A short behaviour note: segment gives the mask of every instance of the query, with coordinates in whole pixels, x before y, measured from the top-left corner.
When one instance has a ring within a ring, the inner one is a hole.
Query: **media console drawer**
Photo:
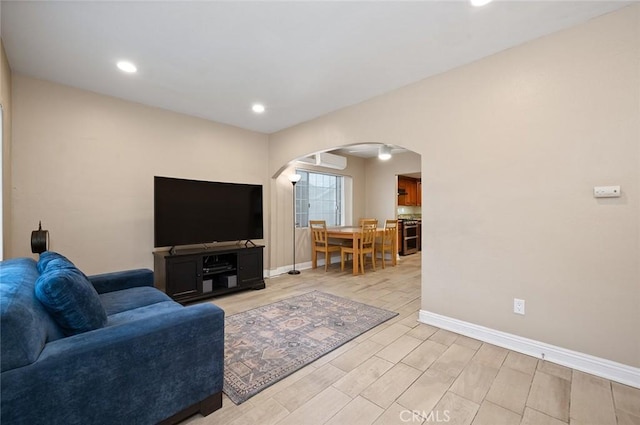
[[[154,252],[154,281],[155,287],[161,290],[178,302],[185,303],[224,294],[243,289],[261,289],[265,288],[263,273],[263,246],[251,246],[227,245],[214,247],[207,249],[192,249],[178,250],[173,255],[166,251]]]

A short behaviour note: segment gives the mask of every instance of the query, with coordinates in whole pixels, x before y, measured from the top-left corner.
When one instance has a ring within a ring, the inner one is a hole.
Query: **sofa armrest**
[[[11,423],[84,424],[88,423],[115,424],[129,423],[154,424],[222,390],[224,354],[224,311],[217,306],[208,303],[178,309],[174,311],[57,340],[47,344],[36,362],[28,366],[3,372],[1,393],[3,422]]]
[[[135,287],[148,286],[152,286],[153,288],[154,282],[153,271],[146,269],[135,269],[133,270],[129,270],[102,274],[90,276],[88,277],[91,282],[98,293],[106,293]]]

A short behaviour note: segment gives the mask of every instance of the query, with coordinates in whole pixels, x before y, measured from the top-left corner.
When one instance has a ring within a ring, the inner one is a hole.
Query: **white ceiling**
[[[379,1],[375,2],[307,1],[276,2],[218,1],[133,1],[115,2],[79,1],[1,1],[1,34],[12,71],[23,74],[265,133],[272,133],[536,38],[582,22],[631,3],[614,1],[498,1],[481,8],[474,8],[465,1]],[[138,66],[139,73],[126,76],[115,68],[115,61],[128,58]],[[250,110],[252,102],[263,102],[268,110],[262,115],[255,115]]]

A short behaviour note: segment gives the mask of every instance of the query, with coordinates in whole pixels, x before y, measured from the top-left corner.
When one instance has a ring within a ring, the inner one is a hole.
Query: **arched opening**
[[[298,173],[310,173],[315,175],[336,176],[342,179],[341,195],[343,203],[337,207],[341,212],[336,224],[342,226],[350,226],[358,223],[360,218],[376,218],[380,224],[387,219],[410,219],[420,220],[421,216],[421,181],[421,155],[401,146],[379,143],[354,143],[314,152],[295,158],[283,165],[273,177],[271,195],[271,244],[270,274],[274,276],[285,272],[293,267],[294,250],[294,239],[296,267],[303,270],[311,267],[311,245],[310,234],[303,214],[299,214],[301,199],[296,206],[296,222],[294,226],[293,202],[296,198],[293,193],[293,187],[287,176]],[[407,196],[398,190],[399,175],[403,179],[411,179],[414,183],[413,197],[407,203]],[[386,160],[379,159],[380,147],[387,147],[392,156]],[[419,254],[419,244],[416,250],[408,254]],[[295,227],[295,240],[292,234]]]

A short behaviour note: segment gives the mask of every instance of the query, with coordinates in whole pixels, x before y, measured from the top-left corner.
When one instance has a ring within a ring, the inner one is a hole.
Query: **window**
[[[296,185],[296,227],[308,227],[310,220],[325,220],[328,226],[341,226],[343,221],[344,176],[318,173],[299,169],[295,172],[301,176],[301,180]]]

